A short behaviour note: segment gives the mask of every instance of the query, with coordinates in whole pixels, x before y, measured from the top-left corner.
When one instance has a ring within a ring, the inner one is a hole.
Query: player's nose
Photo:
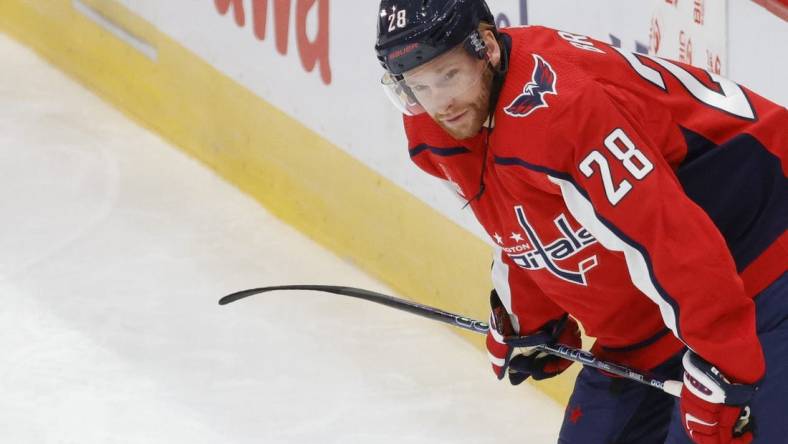
[[[435,106],[437,111],[437,114],[442,115],[448,115],[452,110],[454,103],[454,96],[447,94],[445,95],[440,95],[435,102]]]

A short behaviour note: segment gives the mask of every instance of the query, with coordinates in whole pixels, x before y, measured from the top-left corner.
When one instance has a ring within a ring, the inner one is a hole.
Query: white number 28
[[[635,145],[622,129],[618,128],[605,138],[604,147],[621,163],[634,179],[641,180],[647,176],[654,168],[651,162]],[[591,164],[597,163],[605,192],[608,199],[613,206],[619,202],[630,192],[633,187],[629,180],[625,179],[616,184],[613,178],[608,160],[600,151],[594,150],[580,162],[579,169],[583,175],[589,178],[596,173]]]
[[[393,31],[398,28],[404,28],[407,23],[407,10],[403,9],[391,14],[388,16],[389,24],[388,30],[389,32]]]

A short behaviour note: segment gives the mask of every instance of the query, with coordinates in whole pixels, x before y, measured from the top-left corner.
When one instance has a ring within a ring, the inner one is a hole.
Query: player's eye
[[[445,74],[444,79],[447,81],[454,79],[459,73],[459,69],[456,69],[456,68],[449,71]]]
[[[414,92],[421,93],[425,92],[429,90],[429,87],[425,85],[412,85],[411,88]]]

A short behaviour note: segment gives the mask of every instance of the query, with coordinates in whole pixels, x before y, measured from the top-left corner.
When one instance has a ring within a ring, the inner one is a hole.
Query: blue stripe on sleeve
[[[414,157],[420,154],[425,151],[429,151],[434,154],[439,156],[446,157],[457,155],[459,154],[470,153],[469,149],[465,147],[451,147],[445,148],[435,147],[425,144],[421,144],[409,150],[410,157]]]

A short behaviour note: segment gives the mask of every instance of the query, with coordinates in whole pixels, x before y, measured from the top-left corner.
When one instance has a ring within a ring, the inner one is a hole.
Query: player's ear
[[[492,30],[486,29],[480,32],[486,47],[490,63],[495,67],[499,65],[501,58],[501,47]]]

